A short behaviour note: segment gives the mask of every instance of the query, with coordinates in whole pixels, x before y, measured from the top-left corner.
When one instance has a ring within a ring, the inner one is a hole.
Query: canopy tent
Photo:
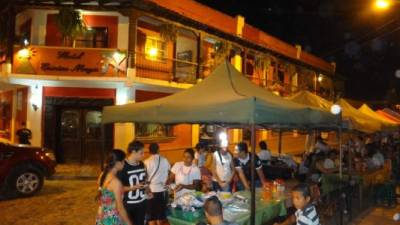
[[[290,97],[288,99],[295,102],[302,104],[311,106],[324,109],[328,111],[330,110],[333,103],[319,96],[308,91],[301,91]]]
[[[399,124],[377,113],[370,108],[367,104],[363,104],[358,110],[363,113],[380,121],[382,122],[386,129],[394,129],[399,126]]]
[[[252,147],[251,162],[252,167],[251,174],[251,215],[250,224],[255,224],[255,150],[256,142],[255,138],[256,134],[255,125],[283,127],[304,127],[335,126],[340,118],[325,111],[289,101],[277,96],[254,84],[246,78],[229,63],[225,61],[214,70],[205,80],[189,89],[185,90],[173,95],[155,100],[139,103],[134,103],[118,106],[110,106],[103,109],[102,123],[125,122],[142,122],[172,124],[183,123],[213,123],[233,125],[249,125],[251,128],[251,143]]]
[[[336,126],[340,116],[336,116],[326,111],[286,100],[254,84],[233,67],[229,62],[225,61],[214,70],[205,80],[189,89],[182,91],[170,96],[150,101],[139,103],[132,103],[124,105],[105,107],[103,111],[103,123],[124,122],[141,122],[170,124],[185,123],[192,123],[237,124],[254,124],[266,126],[287,127],[303,127]]]
[[[378,110],[376,111],[379,115],[383,116],[388,119],[396,123],[400,124],[400,119],[398,119],[390,114],[382,110]]]
[[[388,108],[384,108],[383,111],[388,114],[392,116],[393,117],[394,117],[398,120],[400,120],[400,114],[397,112]]]
[[[369,116],[362,113],[352,106],[345,100],[343,99],[339,99],[339,100],[336,104],[340,105],[342,110],[342,116],[345,118],[350,118],[352,122],[353,129],[367,133],[371,133],[376,132],[381,130],[382,126],[381,122]]]
[[[331,111],[331,107],[333,103],[315,94],[308,91],[301,91],[290,97],[288,99],[294,102],[301,104],[307,105],[313,107],[319,108],[322,110],[329,112]],[[350,118],[342,117],[341,127],[345,129],[351,129],[352,126],[352,122]]]

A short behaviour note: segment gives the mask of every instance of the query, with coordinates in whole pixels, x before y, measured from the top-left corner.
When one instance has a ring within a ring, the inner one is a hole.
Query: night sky
[[[400,1],[384,11],[378,11],[374,9],[372,0],[271,0],[256,1],[236,0],[197,0],[200,2],[233,16],[239,14],[244,16],[247,22],[289,43],[302,45],[304,50],[330,61],[335,61],[337,65],[337,73],[346,78],[345,97],[361,100],[371,100],[398,99],[400,92]],[[387,93],[395,87],[397,95]],[[396,77],[396,70],[399,70],[399,78]]]

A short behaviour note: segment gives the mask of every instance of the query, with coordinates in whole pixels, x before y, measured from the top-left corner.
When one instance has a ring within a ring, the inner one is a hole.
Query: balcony
[[[204,77],[204,72],[208,71],[208,67],[199,65],[199,64],[188,61],[166,58],[153,58],[147,54],[139,52],[135,54],[136,63],[135,61],[136,72],[136,76],[143,78],[155,79],[167,81],[172,82],[192,84],[196,84],[198,79]]]
[[[127,65],[127,52],[114,49],[88,48],[55,47],[41,46],[29,46],[25,48],[15,47],[14,50],[14,57],[12,69],[12,73],[16,74],[33,75],[67,76],[100,77],[126,77]]]

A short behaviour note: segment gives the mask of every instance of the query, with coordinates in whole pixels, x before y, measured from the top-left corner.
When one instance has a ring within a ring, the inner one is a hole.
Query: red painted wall
[[[107,27],[108,31],[108,47],[111,48],[117,48],[118,30],[118,17],[116,16],[109,16],[89,15],[84,15],[83,17],[85,24],[89,27]]]
[[[115,89],[95,88],[87,88],[67,87],[44,87],[43,90],[43,97],[51,96],[56,97],[72,97],[93,98],[110,98],[115,99],[116,95],[116,91]]]
[[[135,102],[140,102],[152,100],[164,97],[171,95],[171,93],[155,92],[150,91],[136,90],[136,97]]]
[[[108,31],[108,48],[117,48],[118,30],[118,16],[110,16],[88,15],[83,15],[83,19],[87,27],[107,27]],[[55,20],[57,14],[50,14],[47,16],[46,37],[46,45],[51,46],[62,46],[62,38],[61,34],[58,29]]]
[[[167,157],[170,162],[176,162],[181,160],[182,158],[183,149],[187,148],[192,146],[192,132],[191,125],[185,124],[182,124],[174,126],[174,133],[175,139],[171,141],[163,143],[159,143],[162,154]],[[140,102],[147,101],[171,95],[171,93],[154,92],[150,91],[136,90],[136,102]],[[146,147],[147,149],[147,144]]]
[[[47,17],[46,32],[46,36],[45,41],[47,46],[61,46],[62,44],[62,36],[57,27],[55,17],[56,19],[56,14],[48,14]]]

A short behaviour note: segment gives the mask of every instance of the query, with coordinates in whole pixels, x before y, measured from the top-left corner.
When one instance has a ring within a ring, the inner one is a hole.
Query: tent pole
[[[282,150],[282,131],[283,130],[279,129],[279,135],[278,150],[279,156],[281,156]]]
[[[343,163],[342,161],[343,157],[342,140],[342,129],[340,125],[338,128],[338,136],[339,152],[339,170],[340,180],[342,180],[343,174]]]
[[[101,139],[102,137],[101,142],[101,159],[100,163],[101,163],[100,167],[103,172],[104,169],[105,153],[106,138],[105,131],[106,130],[105,127],[107,125],[103,124],[101,126]]]
[[[251,124],[251,212],[250,223],[251,225],[255,225],[255,177],[256,173],[255,168],[255,158],[256,150],[255,152],[256,144],[256,134],[255,125],[253,124]]]

